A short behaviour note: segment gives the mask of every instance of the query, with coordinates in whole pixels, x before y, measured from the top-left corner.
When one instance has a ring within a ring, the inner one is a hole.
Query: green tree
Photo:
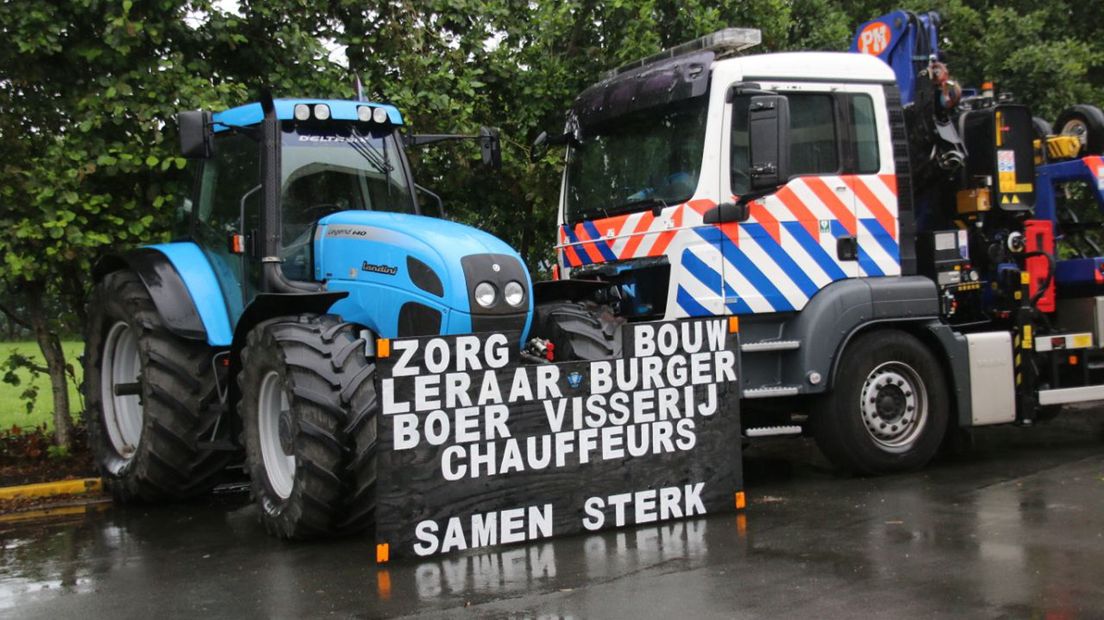
[[[58,334],[79,331],[92,262],[108,249],[164,240],[176,201],[186,183],[186,161],[176,153],[174,115],[179,109],[224,107],[246,101],[259,87],[335,91],[339,73],[326,63],[326,53],[315,32],[286,16],[307,5],[301,2],[242,3],[241,16],[220,11],[208,0],[124,0],[120,2],[85,0],[57,3],[16,0],[0,4],[0,30],[8,43],[0,52],[0,149],[4,154],[0,198],[5,206],[0,216],[0,281],[5,299],[18,299],[25,312],[17,319],[30,327],[42,351],[51,380],[57,444],[68,445],[72,426],[65,375],[66,364]],[[61,312],[47,313],[50,299],[60,301]]]

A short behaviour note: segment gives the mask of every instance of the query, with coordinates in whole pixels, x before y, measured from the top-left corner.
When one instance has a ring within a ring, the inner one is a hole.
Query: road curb
[[[0,487],[0,500],[23,499],[30,499],[47,497],[59,495],[76,495],[101,492],[103,487],[102,478],[85,478],[83,479],[66,480],[15,486]]]

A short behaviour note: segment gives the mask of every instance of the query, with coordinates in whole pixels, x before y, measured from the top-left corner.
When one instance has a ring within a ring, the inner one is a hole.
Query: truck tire
[[[947,427],[949,400],[945,377],[935,356],[915,337],[897,330],[878,330],[860,335],[847,345],[839,361],[835,385],[809,417],[815,439],[822,452],[839,468],[858,474],[875,475],[918,469],[928,463],[938,450]]]
[[[1084,104],[1077,104],[1063,110],[1057,118],[1054,126],[1058,135],[1070,135],[1078,137],[1081,142],[1081,155],[1095,155],[1104,153],[1104,112],[1095,106]]]
[[[114,497],[121,502],[188,499],[212,489],[233,456],[231,452],[198,449],[198,441],[209,439],[220,415],[211,348],[204,343],[181,339],[167,331],[142,281],[131,271],[115,271],[93,287],[89,303],[84,364],[85,421],[96,462]],[[117,395],[115,390],[119,387],[137,393]]]
[[[533,334],[553,342],[555,361],[594,360],[622,357],[622,341],[621,326],[625,320],[615,316],[606,308],[597,304],[562,301],[539,304],[535,307]]]
[[[346,430],[350,400],[368,391],[373,376],[364,356],[365,341],[360,336],[360,328],[333,315],[304,314],[265,321],[250,330],[242,355],[242,369],[237,378],[241,396],[238,407],[242,422],[247,469],[262,524],[270,534],[287,539],[309,539],[338,533],[345,518],[349,477],[346,471],[348,456]]]
[[[1048,136],[1052,135],[1053,129],[1050,123],[1045,118],[1034,116],[1036,117],[1032,117],[1032,124],[1035,138],[1041,140],[1045,140]]]

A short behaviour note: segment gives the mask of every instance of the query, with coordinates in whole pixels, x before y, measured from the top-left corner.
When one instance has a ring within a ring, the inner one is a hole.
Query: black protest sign
[[[675,519],[734,509],[734,494],[741,489],[738,359],[738,338],[724,318],[624,325],[624,357],[609,360],[547,364],[521,363],[512,343],[519,334],[484,334],[391,340],[377,363],[377,385],[381,406],[378,419],[376,538],[387,556],[425,556],[588,531]]]

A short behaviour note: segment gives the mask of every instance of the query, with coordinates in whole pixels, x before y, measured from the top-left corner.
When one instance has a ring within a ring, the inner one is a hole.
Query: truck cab
[[[938,16],[897,12],[860,26],[852,54],[817,52],[746,54],[761,38],[757,30],[729,28],[613,70],[577,97],[555,142],[567,145],[556,242],[558,281],[536,286],[535,330],[570,358],[590,359],[620,354],[619,327],[624,322],[720,315],[737,316],[741,334],[742,410],[745,438],[811,433],[829,459],[846,470],[871,474],[917,468],[932,458],[951,426],[965,428],[1009,422],[1026,426],[1055,415],[1056,405],[1101,399],[1099,308],[1104,295],[1097,259],[1058,260],[1053,185],[1072,178],[1093,180],[1091,156],[1072,164],[1046,163],[1059,142],[1092,148],[1104,131],[1104,116],[1093,106],[1075,106],[1062,125],[1060,140],[1038,135],[1029,108],[985,90],[964,94],[938,56]]]

